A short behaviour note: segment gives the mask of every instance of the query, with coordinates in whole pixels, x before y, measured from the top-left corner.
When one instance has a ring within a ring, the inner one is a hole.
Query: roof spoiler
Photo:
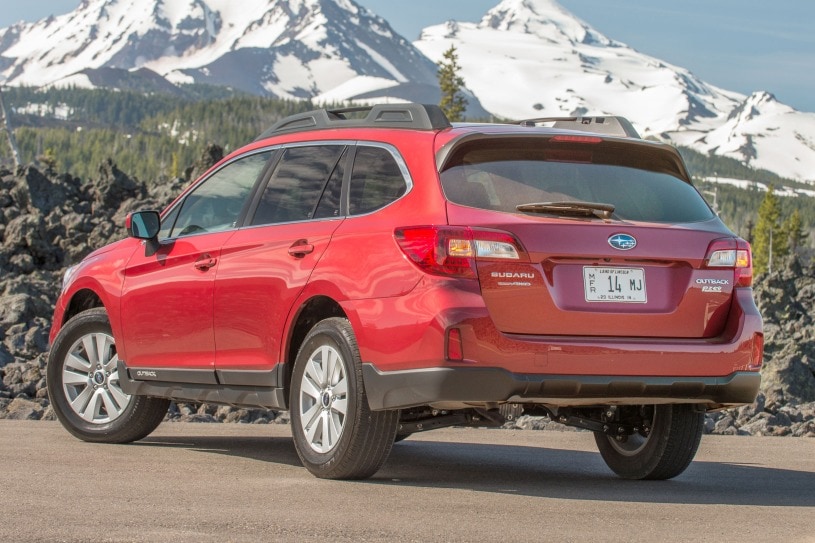
[[[531,119],[521,121],[517,124],[528,127],[543,126],[548,126],[554,128],[596,133],[598,134],[622,137],[641,139],[639,134],[628,119],[620,116],[600,116],[596,117],[551,117]]]
[[[277,134],[332,128],[402,128],[420,130],[438,130],[448,128],[452,125],[439,106],[435,105],[408,103],[382,104],[369,106],[338,109],[320,109],[289,116],[279,121],[261,134],[255,141]]]

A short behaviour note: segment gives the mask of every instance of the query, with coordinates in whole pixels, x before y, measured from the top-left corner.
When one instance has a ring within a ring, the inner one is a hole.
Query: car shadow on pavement
[[[181,437],[159,436],[151,436],[133,444],[137,446],[161,447],[175,447],[194,451],[240,457],[265,462],[301,467],[302,465],[298,457],[291,438],[239,436],[238,437],[205,435],[195,436],[186,435]]]
[[[747,505],[815,507],[815,473],[722,462],[694,461],[683,474],[669,481],[633,481],[619,478],[608,469],[598,453],[581,451],[487,444],[460,444],[426,441],[406,441],[395,446],[387,462],[371,481],[379,484],[404,485],[433,488],[463,488],[481,492],[522,495],[539,497],[653,503]]]
[[[751,465],[696,460],[677,478],[667,481],[630,481],[618,477],[609,470],[597,452],[511,445],[439,442],[424,440],[407,440],[395,445],[385,465],[370,479],[347,484],[370,484],[435,488],[456,488],[480,492],[553,498],[652,503],[743,505],[815,507],[815,473]],[[186,435],[177,437],[153,435],[133,445],[151,447],[175,447],[203,453],[232,456],[276,464],[302,467],[290,437]]]

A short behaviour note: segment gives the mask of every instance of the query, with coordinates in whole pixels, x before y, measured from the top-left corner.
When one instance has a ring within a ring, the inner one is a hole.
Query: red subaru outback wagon
[[[719,220],[691,183],[681,157],[673,147],[640,139],[628,121],[614,117],[528,120],[518,124],[450,124],[439,108],[414,103],[339,110],[318,110],[286,118],[212,168],[163,211],[132,212],[127,221],[128,238],[98,250],[67,271],[54,316],[47,379],[54,410],[69,432],[87,441],[124,443],[144,438],[162,421],[171,400],[290,410],[295,447],[304,465],[319,478],[365,478],[379,470],[395,442],[412,433],[451,425],[500,426],[510,412],[535,414],[594,432],[599,451],[611,469],[625,478],[667,479],[680,474],[696,455],[706,411],[753,402],[759,387],[763,345],[762,321],[752,298],[751,249]]]

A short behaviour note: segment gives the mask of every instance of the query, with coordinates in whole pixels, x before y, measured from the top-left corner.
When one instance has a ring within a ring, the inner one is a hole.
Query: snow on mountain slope
[[[450,45],[456,45],[470,100],[469,116],[519,118],[571,115],[622,115],[630,118],[641,134],[725,156],[796,179],[815,182],[815,113],[802,113],[777,102],[770,94],[761,92],[746,96],[709,85],[688,71],[653,58],[605,36],[561,7],[556,0],[502,0],[478,24],[452,22],[427,28],[414,45],[396,33],[385,20],[350,0],[84,0],[74,12],[29,24],[21,23],[0,30],[0,82],[11,85],[67,85],[139,89],[145,91],[175,89],[167,83],[204,83],[226,86],[256,94],[319,102],[408,100],[429,103],[440,100],[435,64]]]
[[[258,94],[266,94],[284,98],[311,98],[358,78],[379,81],[374,87],[362,85],[364,92],[411,83],[435,86],[435,66],[406,40],[394,32],[387,22],[351,0],[143,0],[85,0],[73,13],[31,24],[18,24],[0,31],[0,73],[7,84],[41,86],[69,78],[89,68],[151,69],[175,83],[198,82],[229,86]]]
[[[761,93],[748,97],[707,84],[687,70],[663,62],[606,37],[567,11],[554,0],[504,0],[484,16],[480,23],[449,23],[425,28],[415,46],[437,63],[451,44],[456,46],[464,80],[486,109],[499,116],[515,119],[567,115],[622,115],[630,119],[644,137],[650,136],[740,160],[758,168],[764,168],[795,179],[815,181],[815,114],[798,112]]]
[[[669,133],[668,137],[676,143],[689,146],[701,151],[735,158],[756,167],[776,172],[786,177],[807,181],[815,181],[815,114],[800,112],[777,101],[774,96],[766,92],[757,92],[745,98],[728,114],[728,118],[721,124],[707,131],[698,130],[693,127]]]

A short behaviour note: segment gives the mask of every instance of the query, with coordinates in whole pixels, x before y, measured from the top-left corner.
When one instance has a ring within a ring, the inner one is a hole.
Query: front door
[[[159,248],[153,252],[146,243],[144,251],[137,251],[126,266],[121,303],[122,321],[127,324],[123,332],[123,351],[127,366],[133,368],[173,368],[190,372],[186,374],[163,372],[166,379],[192,382],[208,382],[214,378],[215,345],[213,323],[215,280],[222,255],[221,248],[233,234],[249,207],[249,198],[253,188],[260,180],[272,153],[266,150],[245,155],[227,163],[198,184],[163,217]]]

